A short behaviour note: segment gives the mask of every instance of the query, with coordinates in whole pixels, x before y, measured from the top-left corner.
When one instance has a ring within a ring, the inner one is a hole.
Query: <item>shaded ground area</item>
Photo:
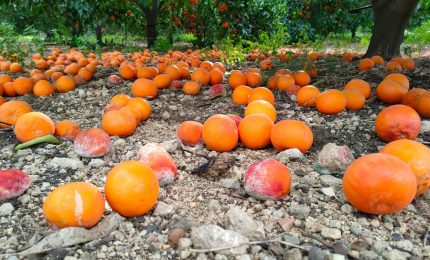
[[[298,259],[306,255],[323,256],[330,253],[326,250],[348,252],[352,256],[364,259],[387,258],[391,256],[412,256],[419,260],[430,255],[430,244],[424,245],[430,222],[429,193],[416,199],[408,208],[399,213],[387,216],[372,216],[359,213],[349,205],[343,195],[341,187],[341,172],[329,180],[312,169],[318,152],[325,144],[331,142],[350,147],[355,157],[376,151],[385,144],[377,138],[373,128],[375,116],[384,106],[380,101],[372,100],[359,112],[347,111],[335,116],[325,116],[312,109],[300,108],[284,94],[276,93],[278,119],[292,118],[304,121],[311,127],[314,134],[314,145],[303,159],[287,164],[292,173],[293,185],[291,193],[286,199],[279,201],[258,201],[246,195],[242,188],[234,189],[226,188],[225,179],[238,184],[248,166],[256,160],[277,156],[272,147],[260,150],[249,150],[240,145],[232,152],[219,156],[225,163],[211,170],[209,174],[190,174],[195,168],[206,163],[207,159],[185,149],[178,148],[171,153],[179,169],[179,177],[174,183],[161,189],[159,200],[174,208],[174,212],[161,216],[150,213],[138,218],[124,220],[116,230],[106,237],[86,244],[52,251],[38,256],[44,259],[61,259],[66,256],[89,259],[126,259],[130,258],[155,259],[196,258],[201,259]],[[74,151],[72,143],[64,142],[59,145],[42,145],[17,152],[12,150],[17,141],[11,131],[0,131],[0,168],[20,168],[32,176],[33,184],[24,195],[11,201],[15,209],[10,216],[0,216],[0,253],[9,253],[19,251],[51,232],[43,218],[42,208],[43,200],[54,187],[72,181],[88,181],[102,189],[108,171],[117,163],[130,159],[137,159],[137,150],[144,144],[150,142],[162,142],[175,139],[177,126],[185,120],[203,121],[215,113],[232,113],[243,115],[243,108],[235,105],[231,102],[229,89],[227,96],[210,100],[207,89],[197,97],[186,96],[176,89],[163,90],[151,104],[153,111],[151,118],[140,125],[134,135],[122,139],[113,137],[113,150],[100,160],[79,158]],[[286,235],[296,243],[311,249],[309,253],[277,243],[254,245],[248,249],[246,258],[222,255],[215,253],[198,254],[170,248],[167,239],[170,229],[181,226],[186,232],[186,237],[190,237],[190,229],[205,224],[225,225],[225,214],[231,206],[237,206],[249,214],[254,219],[263,222],[268,240]],[[130,94],[130,81],[119,87],[108,87],[106,79],[109,75],[118,73],[113,69],[103,69],[94,75],[94,80],[72,92],[41,98],[26,96],[19,98],[30,103],[34,110],[46,113],[55,121],[70,119],[80,124],[82,128],[101,127],[101,111],[113,95],[120,93]],[[379,68],[366,72],[358,73],[357,62],[351,63],[342,62],[340,57],[325,57],[316,62],[320,74],[313,81],[325,80],[317,87],[322,88],[341,88],[353,77],[368,80],[374,89],[385,75],[384,69]],[[408,75],[412,87],[430,88],[430,60],[426,58],[415,59],[417,69]],[[276,63],[272,70],[264,71],[265,76],[271,76],[278,68],[302,69],[303,60],[299,58],[286,63]],[[288,215],[294,220],[294,227],[286,234],[276,222]],[[52,165],[51,160],[56,157],[82,161],[84,165]],[[330,197],[320,193],[323,187],[333,187],[337,196]],[[256,63],[245,62],[237,67],[256,67]],[[430,135],[419,135],[419,140],[429,142]],[[339,232],[341,236],[330,235]],[[204,152],[204,147],[196,148]],[[105,214],[110,214],[109,207]]]

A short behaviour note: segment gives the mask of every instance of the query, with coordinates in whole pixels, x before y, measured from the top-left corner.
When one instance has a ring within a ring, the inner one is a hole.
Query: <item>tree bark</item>
[[[159,11],[159,7],[160,5],[158,0],[152,0],[152,3],[150,8],[144,1],[140,0],[141,1],[137,1],[138,5],[145,15],[147,23],[147,36],[148,48],[150,48],[154,46],[155,41],[157,37],[157,23]]]
[[[373,0],[374,22],[370,43],[367,51],[365,57],[370,57],[374,55],[379,55],[387,59],[391,58],[395,56],[400,56],[400,46],[403,41],[406,27],[419,1],[420,0]]]
[[[104,46],[104,44],[102,34],[102,27],[98,25],[97,27],[96,25],[96,36],[97,44],[100,46]]]

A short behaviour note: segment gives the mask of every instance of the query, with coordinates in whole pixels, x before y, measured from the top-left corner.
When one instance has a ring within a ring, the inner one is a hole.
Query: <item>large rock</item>
[[[303,153],[298,149],[296,148],[292,148],[283,151],[277,154],[275,159],[285,164],[290,161],[293,160],[298,160],[304,157]]]
[[[346,146],[338,146],[333,143],[327,143],[318,154],[318,159],[315,165],[315,170],[321,174],[332,174],[336,172],[341,172],[345,170],[354,160],[351,150]]]
[[[222,248],[224,247],[239,246],[234,248],[219,251],[219,253],[224,254],[234,255],[241,254],[245,254],[249,246],[245,244],[249,242],[249,239],[243,236],[236,232],[224,229],[216,225],[206,225],[193,229],[191,233],[191,238],[193,242],[194,247],[204,249]]]
[[[255,220],[251,218],[248,214],[237,207],[232,207],[226,214],[227,219],[226,220],[226,226],[227,228],[236,232],[252,240],[261,240],[265,238],[265,232],[263,223]]]

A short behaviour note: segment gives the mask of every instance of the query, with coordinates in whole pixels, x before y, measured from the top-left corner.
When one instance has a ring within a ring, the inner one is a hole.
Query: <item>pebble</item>
[[[211,199],[208,204],[209,209],[213,211],[216,211],[220,209],[221,207],[221,206],[218,200]]]
[[[300,204],[295,204],[297,205],[293,205],[288,208],[288,213],[295,218],[304,220],[305,219],[309,216],[310,212],[310,207]]]
[[[291,229],[294,223],[294,220],[287,216],[288,217],[281,218],[283,219],[278,220],[278,223],[285,232],[289,232]]]
[[[327,170],[331,173],[337,172],[341,172],[347,168],[354,160],[351,150],[346,146],[339,146],[333,143],[327,143],[318,154],[318,158],[316,166],[316,170],[322,174],[326,174],[326,171],[321,171],[321,169]]]
[[[343,206],[342,204],[341,210],[342,212],[347,214],[351,214],[353,210],[352,206],[348,204],[344,204]]]
[[[168,241],[169,245],[173,248],[177,248],[179,243],[179,240],[185,236],[185,232],[184,229],[180,228],[174,228],[168,235]]]
[[[15,209],[11,203],[3,203],[0,207],[0,216],[7,216],[11,214]]]
[[[352,233],[357,236],[359,236],[361,234],[361,230],[359,226],[357,225],[352,225],[350,228],[351,233]]]
[[[381,226],[380,225],[380,223],[378,219],[372,219],[370,222],[371,226],[376,228],[377,227]]]
[[[251,218],[248,214],[237,207],[231,207],[226,214],[226,228],[234,231],[252,240],[261,240],[265,238],[265,232],[263,223],[255,220]]]
[[[400,249],[407,251],[412,251],[413,249],[413,243],[411,241],[407,240],[401,240],[396,243],[396,246]]]
[[[97,159],[99,158],[95,159],[91,159],[91,160],[88,165],[91,167],[97,168],[101,167],[105,165],[105,161],[101,159]]]
[[[190,248],[192,245],[192,240],[189,238],[187,238],[183,237],[179,239],[178,244],[178,248],[182,250],[183,249]]]
[[[389,250],[389,246],[388,242],[379,240],[378,240],[374,242],[372,246],[373,246],[374,250],[377,251],[375,252],[381,255],[384,250]]]
[[[379,255],[376,253],[372,251],[361,251],[359,254],[359,259],[362,260],[372,260],[379,259]]]
[[[421,128],[421,134],[429,134],[430,132],[430,120],[424,120],[420,123],[422,123]]]
[[[277,154],[275,158],[277,160],[280,162],[285,164],[292,160],[298,160],[303,158],[304,156],[302,152],[298,149],[296,148],[292,148],[283,151]]]
[[[70,169],[77,170],[83,168],[84,166],[83,162],[77,159],[63,158],[57,157],[52,158],[47,164],[48,169],[49,168],[56,169]]]
[[[387,251],[387,252],[383,254],[384,259],[387,260],[399,260],[408,259],[411,255],[405,252],[395,249],[393,250]]]
[[[282,259],[289,260],[301,260],[303,258],[300,249],[296,248],[292,248],[294,249],[290,249],[284,254],[284,258]]]
[[[310,248],[308,254],[308,259],[311,260],[325,260],[328,255],[330,255],[326,253],[326,252],[321,249],[317,247],[314,246]]]
[[[320,175],[320,179],[323,184],[327,186],[338,186],[342,185],[342,179],[335,177],[331,175]]]
[[[239,259],[240,260],[252,260],[252,257],[248,254],[244,254],[240,256]]]
[[[226,179],[222,179],[217,183],[222,187],[230,189],[238,189],[240,188],[240,184],[238,180],[231,178],[224,178]]]
[[[171,215],[175,213],[175,208],[171,205],[161,201],[159,201],[156,206],[153,214],[156,216],[160,216],[162,217]]]
[[[340,239],[342,236],[341,231],[339,229],[335,228],[331,228],[323,227],[321,230],[321,235],[325,238],[329,238],[335,240]]]
[[[31,148],[27,148],[27,149],[18,150],[16,153],[17,156],[19,157],[23,157],[29,155],[31,155],[33,152]]]
[[[209,249],[213,248],[231,246],[237,245],[249,242],[248,238],[245,237],[236,232],[230,230],[226,230],[216,225],[206,225],[193,229],[191,233],[191,237],[193,244],[195,248]],[[249,245],[243,245],[238,247],[226,250],[223,250],[218,253],[226,254],[230,255],[231,254],[238,255],[246,253]]]

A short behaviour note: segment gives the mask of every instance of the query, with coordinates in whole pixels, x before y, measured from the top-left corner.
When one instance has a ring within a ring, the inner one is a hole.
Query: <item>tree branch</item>
[[[353,9],[348,11],[348,13],[353,14],[359,13],[361,11],[367,9],[372,8],[372,7],[371,3],[370,5],[363,6],[358,8]]]

